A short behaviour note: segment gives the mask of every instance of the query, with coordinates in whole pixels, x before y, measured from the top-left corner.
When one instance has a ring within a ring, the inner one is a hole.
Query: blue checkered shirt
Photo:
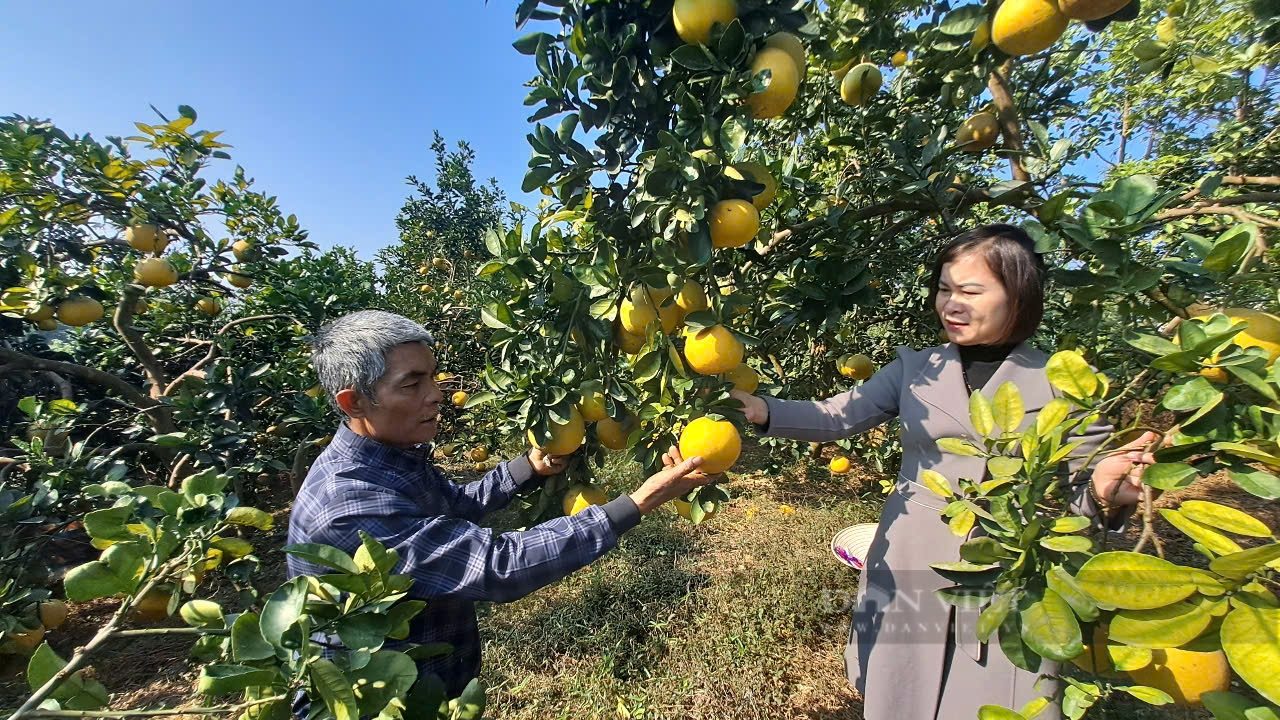
[[[476,524],[486,515],[507,505],[521,487],[536,477],[526,456],[500,464],[478,481],[461,486],[449,480],[431,463],[429,448],[397,449],[353,433],[344,423],[310,470],[294,503],[289,525],[288,543],[323,543],[352,554],[360,545],[358,533],[361,529],[400,554],[396,571],[416,580],[408,596],[427,601],[426,609],[413,621],[408,643],[446,642],[455,646],[453,654],[419,663],[420,671],[438,673],[454,697],[479,673],[481,646],[474,601],[506,602],[520,598],[591,563],[616,545],[619,535],[640,521],[635,505],[625,494],[605,506],[592,506],[571,517],[557,518],[523,531],[498,534]],[[329,570],[291,556],[288,560],[288,576],[327,574]]]

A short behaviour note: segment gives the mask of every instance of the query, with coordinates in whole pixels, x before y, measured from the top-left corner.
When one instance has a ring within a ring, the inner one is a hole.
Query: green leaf
[[[261,660],[275,657],[275,648],[263,638],[259,626],[259,617],[257,613],[247,612],[239,615],[232,626],[231,641],[232,659],[238,662]]]
[[[1119,204],[1123,209],[1126,216],[1136,215],[1148,206],[1160,194],[1157,179],[1150,175],[1143,174],[1124,177],[1117,181],[1113,187],[1106,193],[1109,198]]]
[[[1055,519],[1050,528],[1052,532],[1065,534],[1070,533],[1077,532],[1090,526],[1092,521],[1089,518],[1080,516],[1066,516]]]
[[[1188,486],[1194,481],[1198,474],[1195,468],[1185,463],[1158,462],[1147,466],[1142,475],[1142,483],[1161,490],[1173,490]]]
[[[946,437],[936,441],[937,447],[945,452],[963,456],[981,456],[985,453],[968,441],[960,438],[952,437]]]
[[[1163,691],[1156,688],[1145,686],[1130,686],[1119,688],[1133,697],[1152,705],[1162,705],[1174,703],[1174,699],[1169,695]]]
[[[392,622],[385,614],[361,613],[342,618],[336,622],[336,631],[344,646],[354,650],[377,651],[384,645],[386,636],[392,629]]]
[[[1153,654],[1151,650],[1144,648],[1139,648],[1122,645],[1108,645],[1106,649],[1113,666],[1119,671],[1132,671],[1146,667],[1153,662]]]
[[[1079,618],[1086,621],[1094,621],[1099,615],[1098,608],[1091,598],[1077,583],[1067,570],[1062,565],[1053,565],[1045,575],[1048,588],[1057,593],[1068,603]]]
[[[310,670],[311,684],[317,691],[336,720],[358,720],[359,712],[351,681],[339,667],[328,659],[319,659],[312,663]]]
[[[268,598],[264,604],[259,623],[263,638],[277,648],[288,648],[284,636],[298,621],[304,609],[309,585],[306,577],[296,577],[279,586]]]
[[[977,432],[984,437],[988,437],[992,435],[995,425],[994,411],[991,402],[980,391],[974,390],[970,396],[969,411],[971,423]]]
[[[1257,225],[1253,223],[1242,223],[1227,230],[1216,240],[1208,256],[1203,262],[1204,267],[1215,272],[1230,272],[1239,266],[1245,255],[1255,247],[1259,230]]]
[[[993,416],[996,424],[1006,432],[1012,433],[1017,431],[1021,424],[1025,415],[1024,403],[1018,388],[1011,382],[1005,382],[998,389],[994,397],[993,410]]]
[[[304,561],[352,575],[359,574],[360,570],[356,566],[349,555],[334,547],[328,545],[308,543],[301,543],[285,546],[283,551]]]
[[[980,615],[976,627],[976,635],[980,642],[987,642],[993,632],[1003,624],[1012,606],[1012,594],[998,594],[991,603]]]
[[[1280,543],[1273,543],[1216,558],[1210,564],[1210,570],[1218,575],[1235,580],[1242,580],[1252,573],[1280,557]]]
[[[1046,588],[1041,599],[1033,602],[1021,611],[1021,631],[1024,642],[1034,651],[1043,657],[1064,662],[1076,657],[1084,651],[1079,624],[1069,604],[1053,590]]]
[[[1137,349],[1158,356],[1163,356],[1181,352],[1181,346],[1166,339],[1158,336],[1140,334],[1129,332],[1123,336],[1126,342]]]
[[[351,679],[359,692],[358,703],[360,717],[369,717],[379,712],[394,698],[403,698],[413,686],[418,676],[417,668],[413,660],[404,653],[384,650],[372,654],[367,664],[360,668],[352,670]]]
[[[209,468],[199,473],[189,476],[182,481],[181,494],[188,500],[194,502],[199,495],[214,496],[222,494],[229,482],[229,476],[218,474],[215,468]]]
[[[1218,555],[1229,555],[1239,552],[1243,549],[1232,540],[1184,516],[1184,514],[1176,510],[1162,508],[1158,511],[1163,518],[1194,541],[1199,543]]]
[[[966,537],[972,529],[976,521],[976,514],[971,510],[966,509],[951,518],[948,524],[951,532],[958,537]]]
[[[1201,500],[1187,500],[1180,505],[1179,511],[1191,520],[1239,535],[1264,538],[1273,536],[1267,525],[1251,515],[1240,510],[1215,503]]]
[[[725,152],[732,154],[745,144],[748,134],[746,127],[735,117],[728,117],[721,126],[720,131],[720,145]]]
[[[1050,698],[1041,697],[1032,700],[1027,703],[1018,711],[1020,715],[1028,720],[1033,720],[1052,704]]]
[[[1280,717],[1276,709],[1235,693],[1226,691],[1210,691],[1201,695],[1201,700],[1205,708],[1211,712],[1215,720],[1275,720]]]
[[[992,705],[984,705],[979,708],[978,715],[978,720],[1026,720],[1026,717],[1020,713],[1014,711],[1000,706]]]
[[[202,667],[197,683],[197,691],[206,695],[221,695],[240,692],[255,686],[270,685],[279,679],[279,673],[273,669],[262,669],[249,666],[230,664],[215,664]]]
[[[538,166],[530,169],[526,174],[522,182],[521,188],[522,192],[530,193],[538,190],[546,184],[551,178],[555,174],[555,170],[549,166]]]
[[[555,38],[547,33],[543,32],[533,32],[525,35],[513,42],[513,46],[520,54],[527,55],[534,55],[538,50],[540,46],[548,47],[555,42]]]
[[[129,504],[93,511],[86,514],[84,518],[84,528],[90,537],[101,540],[129,540],[134,536],[127,530],[126,524],[133,514],[133,506]]]
[[[1041,664],[1041,656],[1029,647],[1023,638],[1020,622],[1021,614],[1016,612],[1009,612],[1000,627],[998,633],[998,639],[1001,650],[1014,666],[1033,673],[1038,672]]]
[[[118,543],[106,549],[100,560],[84,564],[70,571],[63,582],[68,601],[79,602],[112,596],[122,593],[129,594],[136,590],[145,571],[145,562],[139,549],[132,543]]]
[[[1035,431],[1040,438],[1046,437],[1052,432],[1068,417],[1071,407],[1070,402],[1062,398],[1055,398],[1044,405],[1037,415]]]
[[[1050,383],[1059,391],[1080,399],[1091,398],[1098,388],[1098,378],[1080,353],[1069,350],[1056,352],[1048,361],[1046,371]]]
[[[987,565],[997,562],[1001,559],[1009,556],[1009,552],[994,538],[983,536],[965,542],[960,549],[961,558],[971,563]]]
[[[1176,565],[1163,559],[1125,551],[1113,551],[1098,554],[1088,560],[1076,574],[1076,583],[1099,604],[1124,609],[1152,609],[1185,599],[1197,590],[1193,569]]]
[[[375,570],[383,576],[390,575],[399,561],[398,553],[393,549],[389,549],[372,537],[363,531],[359,532],[362,544],[353,557],[356,566],[363,572]]]
[[[1047,536],[1040,539],[1039,544],[1044,548],[1060,552],[1077,553],[1090,553],[1094,547],[1092,541],[1089,537],[1074,535],[1059,535],[1055,536]]]
[[[1266,499],[1280,499],[1280,478],[1267,472],[1250,468],[1229,469],[1229,475],[1235,484],[1252,495]]]
[[[993,478],[1000,478],[1011,477],[1021,470],[1025,462],[1020,458],[1005,456],[995,456],[988,459],[987,463],[987,467]]]
[[[1280,609],[1266,609],[1239,604],[1224,618],[1220,631],[1220,636],[1223,649],[1233,670],[1251,687],[1272,703],[1280,703],[1280,674],[1275,671],[1280,665]]]
[[[946,478],[936,471],[926,469],[921,471],[920,478],[922,482],[930,491],[939,496],[946,499],[950,499],[954,497],[954,493]]]
[[[406,600],[398,603],[387,611],[387,616],[391,623],[391,629],[386,636],[392,639],[402,640],[408,637],[410,630],[410,623],[426,606],[426,602],[421,600]]]
[[[1222,392],[1213,387],[1208,380],[1202,377],[1197,377],[1191,380],[1177,384],[1168,391],[1162,400],[1162,405],[1167,409],[1176,411],[1201,410],[1206,407],[1212,408],[1224,398]]]
[[[50,698],[58,703],[65,710],[87,711],[107,707],[110,699],[107,689],[95,679],[85,679],[83,669],[70,675],[53,692]],[[54,652],[47,642],[37,647],[27,665],[27,681],[33,692],[41,687],[68,664]]]
[[[979,4],[975,5],[968,5],[957,8],[948,13],[937,28],[942,34],[954,36],[970,36],[987,18],[987,13],[984,5]]]
[[[714,62],[702,45],[687,44],[679,47],[672,51],[670,57],[677,64],[687,69],[695,72],[709,70],[714,67]]]
[[[1203,606],[1186,602],[1177,602],[1164,607],[1145,610],[1123,610],[1116,613],[1109,626],[1109,635],[1114,640],[1131,646],[1152,649],[1161,649],[1180,646],[1190,642],[1201,635],[1208,627],[1212,619],[1210,612]]]
[[[199,628],[210,628],[221,629],[225,627],[225,617],[221,607],[217,602],[201,599],[194,599],[185,603],[180,610],[180,616],[189,626]]]
[[[233,525],[253,527],[263,531],[272,530],[274,522],[271,515],[257,508],[240,506],[232,509],[226,516],[226,521]]]

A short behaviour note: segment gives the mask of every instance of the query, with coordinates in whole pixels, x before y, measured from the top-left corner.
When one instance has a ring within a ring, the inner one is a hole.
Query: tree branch
[[[209,342],[210,346],[205,356],[176,378],[163,390],[162,397],[170,397],[186,379],[194,377],[204,377],[203,370],[219,356],[220,346],[215,342]],[[304,325],[292,315],[284,314],[269,314],[242,318],[229,322],[215,333],[215,338],[223,335],[232,329],[240,325],[252,322],[274,319],[285,318],[292,320],[295,324],[305,329]]]
[[[175,430],[169,409],[157,400],[150,397],[123,379],[111,374],[92,368],[62,361],[36,357],[12,350],[0,348],[0,361],[13,368],[56,372],[61,376],[73,378],[103,386],[117,393],[146,413],[151,418],[156,431],[161,434],[171,432]]]
[[[138,302],[141,298],[142,290],[140,286],[130,284],[125,286],[116,310],[113,321],[114,326],[121,335],[126,345],[139,361],[151,383],[150,397],[157,398],[162,397],[162,392],[168,383],[167,377],[161,365],[150,348],[131,322]]]
[[[1012,179],[1026,182],[1032,179],[1023,165],[1020,157],[1026,152],[1019,127],[1017,111],[1007,83],[1013,67],[1013,59],[1009,58],[999,69],[991,71],[988,82],[988,87],[997,110],[997,116],[1001,129],[1005,147],[1011,151],[1008,155]]]

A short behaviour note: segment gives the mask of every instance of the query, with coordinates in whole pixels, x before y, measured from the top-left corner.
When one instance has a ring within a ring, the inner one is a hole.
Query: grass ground
[[[841,654],[846,640],[849,604],[856,590],[857,575],[834,560],[828,546],[834,531],[857,522],[875,521],[882,499],[874,474],[864,471],[833,478],[823,467],[795,464],[780,472],[766,473],[761,450],[750,448],[738,466],[745,470],[727,482],[734,499],[715,517],[696,528],[665,509],[648,518],[605,558],[570,578],[514,603],[481,607],[481,625],[486,644],[483,678],[490,688],[488,716],[505,720],[568,718],[672,718],[708,720],[861,719],[861,701],[845,681]],[[186,658],[187,641],[163,637],[132,641],[95,664],[95,673],[114,693],[114,708],[194,705],[195,671]],[[1222,480],[1209,480],[1179,494],[1168,494],[1157,504],[1169,507],[1190,496],[1245,507],[1273,527],[1280,526],[1280,508],[1245,495]],[[85,641],[113,608],[111,601],[76,605],[65,629],[49,635],[50,643],[65,656]],[[282,497],[264,499],[262,505],[277,508],[277,531],[260,546],[262,587],[273,587],[283,579],[282,545],[287,517],[287,483]],[[1204,712],[1147,709],[1136,701],[1119,700],[1089,716],[1107,718],[1207,718]],[[638,467],[615,460],[601,475],[615,495],[640,481]],[[11,673],[0,685],[0,707],[11,707],[25,689]],[[1167,554],[1183,561],[1190,549],[1173,533],[1164,533]],[[499,516],[494,524],[500,529],[514,524],[513,518]],[[461,481],[475,474],[457,473]]]

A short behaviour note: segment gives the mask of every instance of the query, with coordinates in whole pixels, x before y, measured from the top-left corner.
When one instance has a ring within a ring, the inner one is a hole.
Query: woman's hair
[[[969,253],[979,253],[1005,289],[1010,301],[1008,320],[1002,334],[1002,343],[1019,343],[1031,337],[1037,329],[1043,317],[1044,307],[1044,285],[1047,272],[1042,256],[1036,252],[1035,243],[1025,231],[1010,224],[992,224],[975,228],[958,236],[945,246],[935,259],[931,274],[929,301],[935,307],[942,270],[945,264]]]

